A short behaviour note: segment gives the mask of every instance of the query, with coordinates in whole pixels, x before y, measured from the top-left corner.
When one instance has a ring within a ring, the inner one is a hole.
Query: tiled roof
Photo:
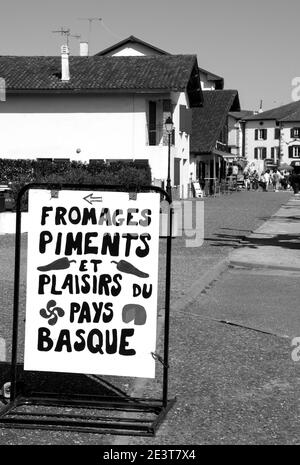
[[[202,108],[193,108],[192,127],[192,133],[190,141],[191,148],[191,152],[196,153],[210,153],[215,146],[226,120],[229,111],[240,111],[240,106],[239,99],[237,90],[215,90],[203,92],[204,103]]]
[[[60,78],[61,62],[60,56],[56,57],[16,56],[0,56],[0,76],[5,79],[7,91],[57,91],[61,92],[68,91],[82,92],[87,91],[112,91],[116,90],[127,91],[184,91],[188,89],[188,93],[195,106],[201,104],[201,91],[198,71],[197,59],[195,55],[164,55],[159,56],[138,56],[114,57],[108,56],[70,57],[70,81],[62,82]]]
[[[244,119],[248,116],[252,116],[253,115],[253,111],[249,110],[240,110],[242,111],[237,111],[229,112],[229,115],[237,119]]]
[[[285,105],[250,116],[243,118],[247,121],[254,120],[261,120],[266,119],[270,120],[295,121],[300,121],[300,101],[296,101]]]
[[[285,122],[291,122],[295,121],[296,122],[300,122],[300,105],[298,105],[298,108],[294,111],[293,111],[289,114],[286,116],[281,118],[280,121]]]
[[[128,44],[137,44],[145,46],[157,53],[165,55],[168,55],[169,53],[154,46],[132,35],[123,40],[101,51],[96,54],[98,56],[102,56],[107,54],[108,53],[112,52],[122,46]]]

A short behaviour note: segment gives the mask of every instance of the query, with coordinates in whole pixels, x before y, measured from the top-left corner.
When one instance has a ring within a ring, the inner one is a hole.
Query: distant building
[[[300,160],[300,101],[296,101],[276,108],[249,116],[243,118],[245,126],[245,154],[249,163],[261,173],[267,165],[279,166],[284,163],[291,164],[291,161]]]
[[[228,112],[228,146],[231,154],[236,157],[241,157],[245,156],[244,141],[244,124],[243,120],[245,117],[253,115],[253,111],[243,110],[239,111]]]

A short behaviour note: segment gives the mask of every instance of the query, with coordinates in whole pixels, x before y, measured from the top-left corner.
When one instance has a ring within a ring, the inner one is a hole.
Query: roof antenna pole
[[[66,37],[66,44],[69,48],[69,43],[70,29],[65,27],[61,27],[61,29],[60,30],[52,31],[52,33],[59,33],[63,36]]]
[[[84,21],[88,21],[89,25],[88,26],[88,49],[90,50],[91,35],[92,29],[92,25],[93,21],[102,21],[102,18],[97,17],[94,17],[90,18],[78,18],[78,20]]]

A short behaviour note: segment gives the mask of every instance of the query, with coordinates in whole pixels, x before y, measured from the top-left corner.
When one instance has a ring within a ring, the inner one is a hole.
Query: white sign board
[[[160,195],[156,193],[138,193],[135,200],[129,199],[129,192],[113,192],[61,190],[56,197],[50,190],[34,189],[29,191],[28,220],[29,227],[28,234],[27,282],[24,370],[96,374],[155,378],[155,361],[151,354],[156,347],[158,264]]]
[[[195,191],[195,197],[203,197],[203,192],[202,190],[199,182],[193,182],[193,186]]]

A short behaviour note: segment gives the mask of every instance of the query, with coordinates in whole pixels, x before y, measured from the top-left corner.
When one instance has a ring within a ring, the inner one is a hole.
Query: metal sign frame
[[[154,186],[132,187],[128,188],[120,185],[51,183],[32,183],[24,186],[18,193],[16,205],[15,265],[14,274],[13,329],[12,340],[12,351],[10,373],[10,399],[0,412],[0,426],[15,428],[30,428],[64,430],[109,434],[153,436],[169,410],[177,399],[168,399],[169,341],[170,296],[171,274],[171,258],[172,220],[173,210],[171,206],[172,199],[168,193],[159,187]],[[164,330],[163,357],[151,354],[163,364],[162,395],[161,399],[150,399],[130,396],[118,388],[114,388],[116,395],[106,396],[92,394],[64,394],[60,392],[36,392],[23,389],[22,375],[18,374],[19,299],[20,277],[21,231],[21,206],[23,195],[31,189],[44,189],[56,191],[65,190],[117,191],[130,193],[133,199],[138,192],[157,192],[169,203],[168,216],[169,233],[166,240],[165,291]],[[84,409],[88,411],[88,415],[64,413],[49,412],[49,408],[65,408]],[[44,411],[37,411],[37,407],[47,407]],[[28,409],[24,412],[18,408],[24,406]]]

